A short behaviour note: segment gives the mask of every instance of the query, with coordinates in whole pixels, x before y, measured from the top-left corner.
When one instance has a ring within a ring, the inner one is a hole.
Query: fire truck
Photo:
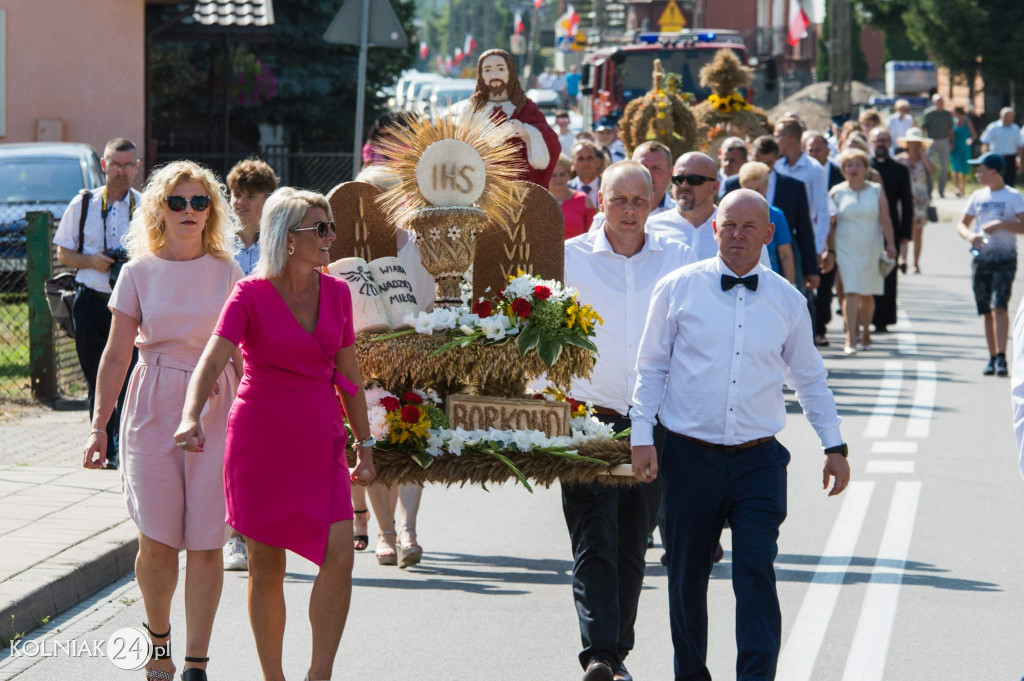
[[[594,121],[609,115],[618,118],[629,101],[642,96],[651,89],[653,63],[655,59],[660,59],[666,74],[676,73],[682,78],[682,91],[694,94],[697,102],[705,100],[712,92],[700,86],[699,70],[712,60],[717,51],[724,48],[733,50],[743,64],[748,64],[748,55],[742,36],[736,31],[697,29],[670,33],[639,33],[632,44],[601,48],[586,55],[583,63],[581,85],[581,106],[585,129],[590,129]],[[753,91],[749,87],[743,95],[752,102]]]

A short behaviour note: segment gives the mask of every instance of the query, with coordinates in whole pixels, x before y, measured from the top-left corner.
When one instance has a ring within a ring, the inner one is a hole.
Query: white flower
[[[453,225],[449,227],[447,234],[448,238],[453,241],[458,239],[460,235],[460,231],[458,227]]]
[[[505,319],[503,315],[495,315],[491,317],[480,320],[480,329],[488,339],[496,341],[504,339],[507,335],[505,326],[502,320]]]
[[[442,401],[437,392],[432,389],[428,389],[426,392],[426,399],[427,399],[437,405],[441,405]]]
[[[525,298],[528,300],[532,300],[534,285],[532,278],[527,275],[514,278],[506,288],[505,297],[509,299],[520,298]]]
[[[444,453],[443,449],[445,442],[441,436],[442,430],[429,430],[429,436],[427,440],[427,446],[425,450],[430,456],[440,456]]]
[[[371,434],[377,440],[382,441],[386,439],[388,435],[389,429],[386,419],[386,411],[381,405],[368,408],[367,413]]]
[[[452,433],[447,445],[448,451],[457,456],[461,456],[463,447],[465,444],[465,439],[460,435],[459,431],[465,432],[461,428]]]
[[[380,401],[385,397],[395,397],[394,394],[379,386],[374,386],[367,390],[366,390],[364,394],[368,408],[380,406]]]
[[[430,231],[430,237],[432,240],[436,240],[440,238],[441,234],[440,230],[436,228],[432,228]]]
[[[432,335],[434,330],[434,325],[433,321],[429,315],[421,314],[412,319],[415,332],[421,334]]]

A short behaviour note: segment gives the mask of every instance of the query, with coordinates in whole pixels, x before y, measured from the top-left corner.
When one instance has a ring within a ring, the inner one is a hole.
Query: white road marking
[[[877,474],[892,473],[896,474],[909,473],[913,474],[915,465],[914,461],[888,460],[872,460],[867,462],[865,470],[865,474]]]
[[[885,363],[885,373],[880,385],[877,400],[870,418],[864,432],[864,438],[886,438],[899,400],[902,385],[903,367],[903,361],[891,360]]]
[[[871,454],[916,454],[918,450],[918,442],[891,441],[877,441],[872,444]]]
[[[921,481],[896,483],[891,505],[878,556],[868,584],[857,627],[853,639],[842,681],[882,681],[905,566],[913,530],[921,489]]]
[[[897,323],[895,328],[900,330],[896,333],[899,354],[913,355],[918,353],[916,335],[911,331],[912,325],[909,315],[903,310],[898,310],[897,315]]]
[[[913,401],[906,427],[906,438],[927,438],[930,431],[930,426],[934,413],[937,385],[937,370],[935,361],[917,361],[916,366],[916,387]]]
[[[828,540],[778,662],[777,677],[781,681],[809,681],[822,643],[860,534],[869,506],[875,483],[868,481],[851,482],[844,494],[844,499]]]

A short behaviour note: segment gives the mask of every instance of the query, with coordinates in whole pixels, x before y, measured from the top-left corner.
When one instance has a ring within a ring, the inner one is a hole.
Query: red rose
[[[408,403],[417,404],[422,404],[423,400],[418,394],[412,391],[406,391],[402,396],[401,400]]]
[[[581,403],[571,397],[566,399],[570,406],[572,412],[574,415]]]
[[[493,311],[491,301],[484,300],[473,305],[472,312],[482,319],[491,316]]]
[[[399,400],[392,396],[386,396],[381,399],[379,403],[387,412],[393,412],[398,410],[401,408],[401,404]]]
[[[496,299],[500,302],[505,300],[505,290],[503,289],[502,291],[497,294]]]
[[[536,286],[534,289],[534,297],[540,300],[547,300],[552,294],[550,288],[545,286]]]
[[[512,302],[511,306],[513,313],[514,313],[521,318],[525,318],[529,317],[532,311],[532,307],[528,301],[522,298],[518,298]]]
[[[411,404],[403,407],[401,411],[401,417],[404,422],[414,424],[418,422],[421,416],[420,407]]]

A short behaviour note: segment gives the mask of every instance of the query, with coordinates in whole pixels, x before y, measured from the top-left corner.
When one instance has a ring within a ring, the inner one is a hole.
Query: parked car
[[[421,104],[423,114],[430,115],[431,109],[439,112],[446,111],[448,107],[459,102],[467,99],[475,92],[476,79],[453,79],[439,82],[431,87],[428,96],[428,102]]]
[[[0,291],[25,290],[27,231],[26,212],[47,211],[59,219],[74,196],[84,188],[92,189],[104,185],[104,175],[100,166],[99,156],[90,145],[75,143],[13,143],[0,145]]]

